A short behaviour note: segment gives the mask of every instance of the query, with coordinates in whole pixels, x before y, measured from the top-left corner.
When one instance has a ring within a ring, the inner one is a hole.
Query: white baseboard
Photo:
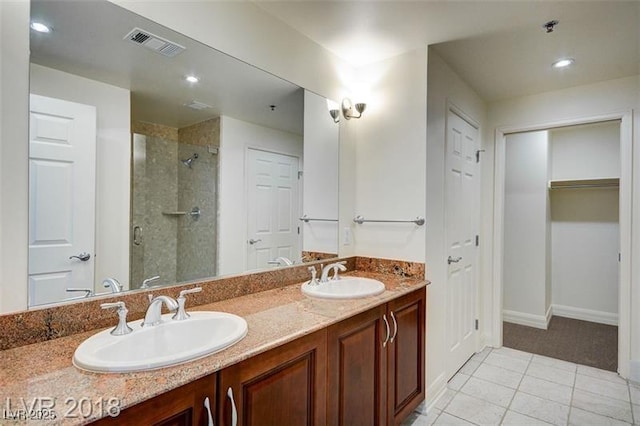
[[[547,313],[547,315],[537,315],[507,310],[503,310],[503,321],[517,324],[546,330],[548,327],[548,317],[550,320],[551,314],[551,308]]]
[[[431,411],[437,402],[444,394],[447,388],[446,374],[442,372],[427,389],[427,398],[425,402],[426,413],[432,412]]]
[[[628,378],[631,381],[635,382],[636,384],[640,383],[640,361],[631,360],[630,363],[630,374]]]
[[[573,307],[569,306],[553,304],[552,307],[553,315],[563,317],[587,321],[611,325],[618,325],[618,314],[606,312]]]

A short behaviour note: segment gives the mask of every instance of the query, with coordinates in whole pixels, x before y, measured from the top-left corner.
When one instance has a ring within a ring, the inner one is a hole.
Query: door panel
[[[447,362],[447,374],[451,377],[475,351],[476,288],[477,278],[476,268],[477,262],[477,250],[474,239],[479,232],[479,221],[477,217],[479,186],[479,168],[475,154],[479,148],[478,130],[458,115],[450,111],[448,115],[445,192],[445,230],[447,263],[447,347],[448,351]]]
[[[67,288],[93,288],[94,278],[95,206],[96,107],[31,94],[30,99],[29,191],[29,306],[60,301],[80,294],[66,292]],[[90,254],[91,258],[87,262],[69,258],[84,252]]]
[[[386,335],[386,328],[382,319],[387,307],[383,305],[332,326],[328,329],[328,387],[331,391],[328,395],[328,425],[386,425],[387,410],[386,406],[387,378],[387,350],[383,345]]]
[[[233,410],[231,400],[227,393],[231,392],[237,412],[238,425],[278,426],[283,425],[326,425],[326,348],[326,330],[321,330],[227,368],[220,372],[220,390],[223,394],[220,404],[221,416],[217,424],[231,424]]]
[[[298,158],[291,156],[253,149],[248,149],[247,154],[247,171],[248,193],[247,232],[248,240],[253,240],[257,242],[247,244],[247,270],[263,268],[270,266],[267,262],[282,255],[294,261],[300,251],[299,244],[298,225],[299,209]]]

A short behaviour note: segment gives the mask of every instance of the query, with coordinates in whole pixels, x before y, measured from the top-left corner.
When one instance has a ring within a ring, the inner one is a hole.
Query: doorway
[[[247,243],[246,270],[262,269],[268,267],[277,258],[285,258],[293,262],[298,260],[301,245],[298,220],[300,216],[299,175],[299,157],[250,148],[247,151],[247,231],[248,239]]]
[[[85,297],[93,292],[95,261],[95,205],[96,159],[96,107],[59,99],[30,94],[29,175],[29,307],[38,305]]]
[[[447,131],[445,161],[446,166],[445,185],[445,240],[447,257],[447,315],[446,319],[447,343],[446,371],[448,377],[452,377],[475,352],[477,344],[477,319],[478,245],[479,223],[477,215],[468,213],[478,209],[479,201],[479,129],[476,123],[457,109],[450,107],[447,116]]]
[[[494,328],[502,344],[514,346],[516,341],[531,343],[538,340],[536,348],[542,352],[544,335],[555,341],[556,349],[544,355],[578,353],[576,343],[558,333],[559,329],[570,330],[568,335],[582,335],[583,342],[591,339],[593,348],[614,345],[618,351],[596,354],[592,358],[604,357],[608,359],[604,364],[590,364],[601,368],[616,369],[625,378],[629,372],[630,226],[631,131],[629,114],[621,114],[517,129],[499,130],[496,135],[496,202],[494,251],[504,254],[494,259],[495,286],[494,301],[499,302]],[[511,161],[519,155],[526,158],[529,171],[515,168]],[[531,170],[540,175],[534,185]],[[537,291],[532,289],[532,282],[538,282]],[[518,286],[518,272],[521,283],[530,287]],[[531,352],[532,346],[520,347]],[[510,149],[509,139],[515,144]],[[589,131],[596,136],[588,138]],[[577,362],[581,359],[568,359]]]

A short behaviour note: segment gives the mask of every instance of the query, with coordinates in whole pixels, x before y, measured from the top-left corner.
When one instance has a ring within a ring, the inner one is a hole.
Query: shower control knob
[[[69,257],[69,259],[74,259],[74,258],[84,262],[89,260],[91,257],[92,256],[88,253],[84,252],[78,255],[74,255]]]

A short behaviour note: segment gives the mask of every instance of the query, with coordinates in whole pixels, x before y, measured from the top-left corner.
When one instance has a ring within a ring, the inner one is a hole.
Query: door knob
[[[253,239],[253,238],[249,240],[249,244],[253,245],[257,243],[263,241],[260,239]]]
[[[84,262],[89,260],[91,257],[92,256],[88,253],[84,252],[78,255],[74,255],[69,257],[69,259],[73,259],[75,258],[79,260]]]
[[[449,256],[447,260],[448,264],[455,263],[457,263],[462,260],[462,257],[455,257]]]

